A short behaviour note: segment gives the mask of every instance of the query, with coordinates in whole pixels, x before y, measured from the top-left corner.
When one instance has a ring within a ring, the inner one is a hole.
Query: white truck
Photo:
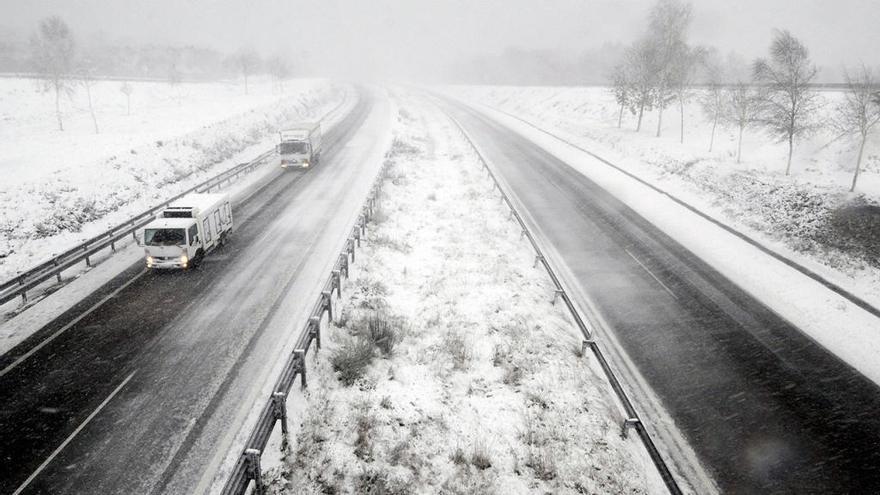
[[[146,267],[154,269],[169,269],[178,268],[185,269],[197,266],[206,254],[225,242],[233,227],[233,221],[229,198],[227,194],[210,194],[194,193],[189,194],[170,204],[161,215],[144,228],[143,242],[146,258]]]
[[[320,159],[321,151],[322,135],[320,123],[304,123],[292,128],[280,131],[280,143],[275,147],[280,158],[280,165],[282,169],[295,168],[306,168],[317,163]]]

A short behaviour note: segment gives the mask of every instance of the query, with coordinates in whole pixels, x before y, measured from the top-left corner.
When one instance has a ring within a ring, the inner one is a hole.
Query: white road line
[[[16,490],[12,495],[19,495],[46,467],[73,439],[118,393],[133,377],[138,371],[134,371],[118,386],[113,391],[85,420],[82,424],[80,424],[74,432],[57,448],[52,453]]]
[[[146,269],[134,277],[80,315],[34,347],[7,366],[0,372],[0,378],[6,374],[42,348],[102,305],[141,277],[146,273]]]
[[[662,286],[664,290],[670,294],[673,298],[678,299],[678,298],[660,279],[656,276],[637,258],[632,254],[629,250],[625,249],[626,253],[637,263],[661,286]]]

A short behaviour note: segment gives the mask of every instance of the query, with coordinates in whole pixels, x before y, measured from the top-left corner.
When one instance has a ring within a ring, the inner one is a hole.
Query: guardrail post
[[[263,495],[265,491],[263,485],[260,461],[261,451],[257,449],[248,448],[244,453],[246,457],[248,478],[254,481],[255,488],[253,493],[257,495]]]
[[[353,237],[355,238],[357,245],[357,247],[361,247],[361,231],[359,226],[357,226],[354,231],[353,233]]]
[[[558,288],[554,290],[554,295],[551,304],[555,305],[557,300],[560,296],[564,295],[564,290]]]
[[[337,299],[341,298],[341,274],[339,270],[334,270],[331,272],[333,278],[337,293]]]
[[[628,437],[628,430],[637,426],[640,422],[640,420],[636,418],[626,418],[623,422],[621,428],[621,437],[625,439]]]
[[[116,251],[115,244],[115,240],[113,243],[112,241],[110,245],[111,247],[111,251],[115,253]]]
[[[523,230],[521,230],[520,239],[521,240],[526,236],[526,232],[523,228]]]
[[[272,400],[273,412],[275,419],[281,422],[282,433],[286,436],[288,433],[288,427],[286,405],[286,394],[283,392],[274,392],[272,396]],[[286,437],[285,442],[286,444]]]
[[[328,313],[329,321],[334,321],[333,313],[332,308],[332,290],[330,291],[322,291],[322,301]]]
[[[309,325],[311,337],[315,339],[316,345],[316,349],[320,350],[321,346],[320,323],[320,317],[314,316],[309,318]]]
[[[347,255],[345,254],[340,254],[340,259],[342,262],[342,267],[341,267],[345,274],[345,278],[348,279],[349,277],[349,260]]]
[[[58,283],[61,283],[62,281],[61,273],[59,270],[56,274],[56,278]],[[55,265],[56,269],[59,265],[57,258],[53,260],[54,267]]]
[[[544,261],[544,257],[543,256],[539,254],[540,255],[536,255],[535,260],[533,265],[533,269],[537,267],[539,262],[543,262]]]
[[[297,360],[301,379],[301,388],[306,390],[307,386],[306,366],[305,359],[305,349],[296,349],[293,353],[297,356]]]
[[[594,343],[595,341],[591,339],[586,340],[582,341],[581,350],[581,355],[585,357],[587,353],[587,349],[591,347]]]
[[[355,260],[355,253],[354,240],[350,237],[347,241],[348,247],[348,251],[351,257],[351,260],[354,264]]]

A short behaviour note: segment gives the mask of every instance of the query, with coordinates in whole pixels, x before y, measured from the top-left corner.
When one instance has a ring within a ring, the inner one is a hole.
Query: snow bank
[[[665,493],[665,489],[637,437],[622,438],[616,401],[599,368],[580,352],[580,335],[561,306],[552,306],[553,287],[543,271],[532,267],[533,255],[497,198],[476,157],[452,123],[425,101],[404,96],[400,102],[399,119],[379,209],[352,272],[352,286],[345,289],[337,324],[325,331],[324,346],[312,367],[300,426],[284,463],[267,474],[273,493]]]
[[[234,97],[229,93],[242,90],[219,83],[182,84],[174,88],[156,83],[131,83],[135,87],[132,116],[108,116],[101,135],[90,134],[74,117],[64,133],[47,128],[51,119],[34,100],[29,108],[25,81],[0,81],[0,107],[3,117],[0,131],[0,172],[11,179],[0,182],[0,281],[5,279],[154,205],[233,165],[228,160],[251,148],[267,149],[274,143],[276,130],[293,121],[317,119],[340,102],[346,92],[323,81],[307,80],[291,83],[284,94],[272,94],[266,89],[255,95]],[[99,102],[109,100],[119,83],[104,82],[95,93]],[[118,114],[121,93],[101,111]],[[41,163],[56,164],[43,167]]]
[[[448,90],[454,95],[511,113],[593,152],[755,238],[770,247],[880,306],[880,197],[880,144],[876,135],[867,145],[862,174],[855,195],[848,192],[858,146],[846,138],[840,138],[827,130],[796,144],[791,177],[784,176],[787,145],[774,142],[759,130],[746,130],[743,146],[743,162],[736,164],[736,131],[718,126],[713,152],[707,152],[712,125],[705,123],[695,100],[685,106],[685,144],[680,143],[678,108],[666,109],[661,138],[656,138],[656,112],[646,114],[641,133],[634,132],[635,121],[625,114],[623,128],[617,129],[618,108],[607,88],[489,87],[459,87]],[[825,107],[818,120],[827,122],[839,93],[824,92]]]

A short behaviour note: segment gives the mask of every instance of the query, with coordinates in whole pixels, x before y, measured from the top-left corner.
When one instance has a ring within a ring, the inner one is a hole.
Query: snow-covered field
[[[379,208],[338,309],[338,321],[325,332],[324,347],[309,364],[310,383],[301,414],[293,417],[292,443],[282,463],[266,473],[273,493],[662,493],[666,491],[636,436],[620,437],[621,413],[599,367],[579,350],[581,337],[561,306],[552,304],[553,287],[543,271],[532,266],[533,254],[497,198],[474,153],[451,122],[424,100],[399,94],[399,114]]]
[[[736,134],[733,128],[718,126],[713,152],[708,151],[711,123],[706,122],[695,99],[685,107],[685,143],[680,144],[679,113],[675,105],[664,112],[662,136],[656,139],[657,112],[647,113],[640,133],[635,133],[635,118],[625,113],[622,129],[617,128],[618,108],[607,88],[493,87],[447,87],[451,94],[513,114],[591,151],[736,228],[874,302],[880,301],[880,170],[880,138],[873,136],[866,147],[862,173],[855,193],[848,193],[858,144],[835,133],[826,125],[824,130],[796,144],[791,176],[784,176],[787,145],[775,142],[759,129],[745,130],[742,163],[736,163]],[[822,92],[825,107],[816,120],[827,124],[840,93]]]
[[[240,85],[225,83],[183,83],[173,86],[163,83],[132,82],[131,115],[127,115],[125,97],[118,82],[102,81],[92,88],[101,133],[95,134],[82,89],[62,102],[66,130],[59,132],[54,116],[54,99],[48,94],[39,93],[33,80],[1,79],[0,84],[0,228],[0,280],[4,280],[60,251],[96,234],[233,165],[229,159],[242,159],[253,148],[255,156],[273,146],[277,129],[292,122],[317,119],[341,102],[348,91],[322,80],[289,80],[282,94],[267,81],[254,81],[247,96]]]

